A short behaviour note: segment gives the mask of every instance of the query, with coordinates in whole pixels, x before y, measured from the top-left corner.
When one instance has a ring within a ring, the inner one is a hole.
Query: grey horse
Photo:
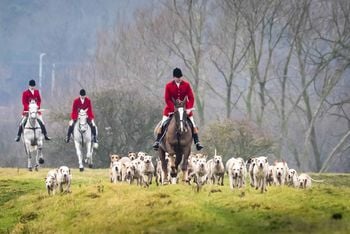
[[[32,100],[29,105],[28,117],[26,122],[23,128],[24,129],[23,134],[24,143],[25,149],[28,159],[28,171],[32,171],[32,157],[35,153],[35,169],[37,172],[39,165],[39,163],[43,165],[44,161],[42,152],[43,142],[43,136],[41,128],[38,122],[38,111],[39,113],[38,107],[35,101],[33,100]]]
[[[86,152],[86,157],[84,161],[88,164],[91,169],[93,165],[92,155],[93,157],[93,148],[97,148],[97,144],[93,147],[91,129],[87,121],[88,116],[87,115],[87,109],[83,110],[82,108],[81,110],[79,110],[78,120],[74,127],[73,135],[76,152],[78,158],[79,166],[80,171],[84,171],[83,160],[83,148],[85,148]]]

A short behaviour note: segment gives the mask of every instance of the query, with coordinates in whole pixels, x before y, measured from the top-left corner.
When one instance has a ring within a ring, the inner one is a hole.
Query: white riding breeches
[[[165,122],[169,117],[164,115],[163,115],[161,123],[161,125],[162,127]]]
[[[69,126],[72,126],[74,122],[75,121],[71,119],[69,122]]]
[[[45,124],[43,120],[42,115],[38,115],[38,119],[44,124]]]
[[[196,128],[196,125],[194,121],[194,117],[192,116],[188,118],[191,120],[193,127],[194,128]]]

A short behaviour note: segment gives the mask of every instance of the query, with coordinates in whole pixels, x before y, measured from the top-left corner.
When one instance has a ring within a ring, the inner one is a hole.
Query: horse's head
[[[82,131],[86,131],[88,127],[87,122],[87,110],[89,109],[80,109],[78,115],[79,124],[81,132]]]
[[[36,118],[37,118],[38,110],[38,106],[35,101],[36,100],[31,100],[31,102],[29,104],[29,109],[28,113],[29,117],[33,119]]]
[[[174,113],[176,122],[177,132],[181,134],[182,133],[187,131],[185,124],[187,118],[186,107],[187,97],[185,97],[185,99],[181,101],[182,100],[177,99],[174,103],[175,107]]]

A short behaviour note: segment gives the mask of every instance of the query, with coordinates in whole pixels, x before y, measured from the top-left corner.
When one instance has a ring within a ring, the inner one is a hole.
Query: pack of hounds
[[[270,166],[266,156],[258,156],[249,158],[247,161],[240,157],[228,159],[224,165],[222,156],[216,154],[208,160],[208,156],[204,154],[190,154],[188,161],[188,172],[189,184],[193,183],[197,185],[198,191],[204,184],[217,184],[223,186],[225,173],[229,180],[229,185],[232,190],[245,187],[247,177],[249,177],[250,185],[262,193],[267,191],[267,186],[281,186],[286,185],[298,188],[306,189],[312,187],[312,181],[319,182],[324,182],[320,180],[315,180],[305,173],[298,174],[295,169],[290,169],[285,161],[276,161]],[[152,184],[153,176],[157,186],[170,183],[173,184],[178,183],[178,178],[172,178],[170,174],[170,168],[168,168],[168,174],[165,174],[161,166],[161,162],[158,158],[155,162],[151,162],[153,157],[144,152],[128,152],[128,156],[122,157],[116,154],[110,154],[110,167],[109,174],[111,183],[125,182],[131,184],[135,183],[140,186],[148,187]],[[169,161],[169,155],[166,154],[166,162]]]
[[[251,186],[262,193],[267,191],[267,186],[281,186],[285,185],[304,189],[311,188],[313,182],[324,182],[321,180],[315,180],[305,173],[298,174],[295,169],[290,169],[285,161],[276,161],[271,165],[269,165],[267,156],[262,156],[252,157],[245,161],[241,157],[227,159],[225,166],[221,155],[215,155],[207,161],[208,155],[198,153],[189,155],[188,172],[189,184],[194,183],[197,187],[198,192],[204,184],[215,184],[223,186],[225,173],[229,180],[229,185],[232,190],[237,189],[244,188],[248,176]],[[161,162],[158,158],[155,162],[151,161],[153,157],[144,152],[128,152],[128,156],[122,157],[116,154],[110,154],[110,164],[109,175],[111,183],[125,182],[131,184],[135,183],[139,186],[148,187],[155,181],[156,185],[174,184],[178,183],[178,178],[172,178],[170,174],[170,167],[167,174],[164,173],[161,166]],[[66,166],[62,166],[58,168],[50,170],[45,179],[45,185],[49,195],[53,195],[58,191],[67,193],[71,192],[70,188],[72,177],[71,170]],[[169,162],[169,155],[166,154],[166,162]]]

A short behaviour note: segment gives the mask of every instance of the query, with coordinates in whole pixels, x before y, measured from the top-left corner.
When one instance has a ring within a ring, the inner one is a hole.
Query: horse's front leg
[[[174,154],[169,153],[169,157],[167,169],[168,171],[168,176],[171,182],[171,184],[176,184],[178,181],[178,167],[179,163],[176,161],[178,160],[177,158],[178,156]],[[181,159],[180,160],[181,162]]]
[[[86,155],[86,161],[84,161],[88,164],[89,168],[92,168],[93,164],[92,161],[92,157],[93,151],[92,144],[91,142],[87,142],[86,145],[87,152]]]
[[[39,150],[37,147],[35,155],[35,171],[38,171],[39,163],[39,159],[38,161],[39,155]]]
[[[79,169],[80,171],[84,171],[84,168],[82,158],[82,153],[81,146],[79,142],[75,141],[75,145],[77,157],[78,157]]]
[[[38,164],[37,165],[45,163],[44,162],[43,155],[42,153],[43,143],[42,139],[38,141],[37,150],[37,163],[40,163]]]
[[[186,148],[184,151],[182,163],[182,171],[183,176],[182,180],[189,183],[188,172],[188,160],[190,153],[191,150],[189,146],[187,150]]]
[[[31,151],[29,150],[31,150],[30,146],[31,148],[30,143],[31,145],[30,141],[25,141],[24,144],[25,150],[27,157],[27,167],[29,171],[32,171],[32,165],[31,161],[32,159]]]
[[[166,161],[165,158],[165,152],[161,149],[159,149],[159,156],[161,163],[161,169],[162,167],[161,174],[161,181],[162,179],[161,184],[163,185],[168,182],[168,173],[167,166],[168,166]]]
[[[30,153],[29,149],[27,149],[27,161],[28,159],[27,166],[29,171],[32,171],[32,166],[31,159],[32,161],[31,151]]]

